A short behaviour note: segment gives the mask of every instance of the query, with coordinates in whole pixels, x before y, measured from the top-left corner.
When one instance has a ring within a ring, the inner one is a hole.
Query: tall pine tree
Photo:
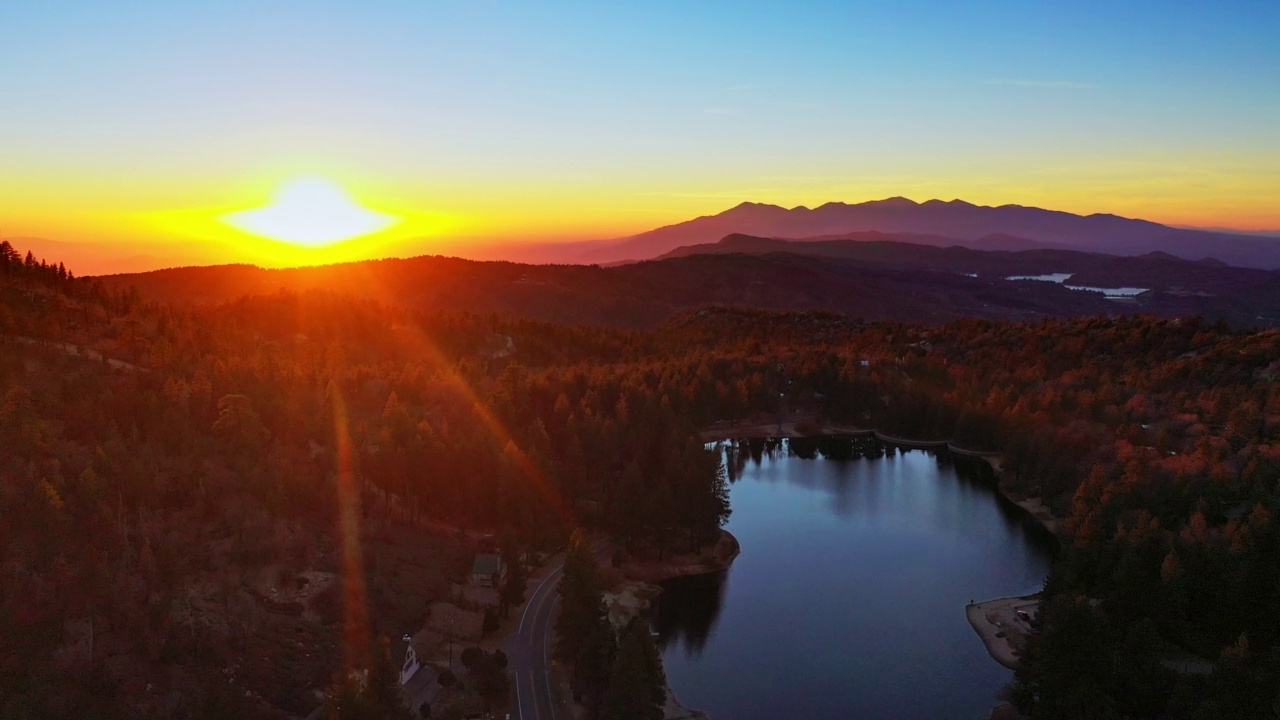
[[[633,619],[624,630],[601,707],[600,720],[662,720],[665,697],[665,678],[659,655],[646,624],[638,619]]]
[[[586,640],[597,626],[607,622],[597,566],[588,540],[581,530],[575,530],[566,553],[563,576],[559,585],[561,597],[561,609],[556,625],[556,656],[571,661],[578,657]]]

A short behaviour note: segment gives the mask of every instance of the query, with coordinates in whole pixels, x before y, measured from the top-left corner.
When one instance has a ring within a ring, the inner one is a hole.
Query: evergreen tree
[[[586,638],[575,659],[574,668],[574,694],[581,697],[590,709],[599,706],[610,679],[610,673],[617,654],[617,645],[613,627],[606,621],[596,625]]]
[[[363,675],[347,671],[339,672],[326,694],[322,716],[327,720],[407,720],[412,717],[399,678],[398,671],[390,656],[389,643],[384,636],[379,641],[372,659],[372,665]]]
[[[506,666],[506,657],[499,651],[489,654],[475,647],[477,654],[473,654],[469,668],[471,679],[471,684],[485,701],[488,707],[492,707],[501,703],[509,693],[510,681],[507,675],[504,671]]]
[[[371,703],[377,710],[381,719],[388,720],[407,719],[412,716],[400,680],[399,671],[390,654],[390,645],[387,637],[381,637],[373,653],[372,664],[369,671],[365,690]]]
[[[359,677],[346,671],[339,671],[330,686],[326,691],[322,715],[327,720],[373,720],[375,716],[363,696]]]
[[[501,588],[499,596],[502,616],[507,618],[511,607],[520,605],[524,601],[524,597],[527,587],[527,573],[520,559],[520,553],[513,549],[509,550],[504,547],[503,560],[506,566],[506,575]]]
[[[7,240],[0,241],[0,272],[9,273],[12,267],[21,261],[18,253]]]
[[[566,554],[564,573],[559,585],[561,597],[561,609],[556,625],[556,656],[571,660],[577,658],[586,639],[597,626],[606,622],[598,569],[588,540],[581,530],[576,530],[572,536]]]
[[[638,619],[633,619],[624,630],[601,707],[600,718],[604,720],[662,720],[665,695],[665,680],[661,665],[661,661],[646,625]]]

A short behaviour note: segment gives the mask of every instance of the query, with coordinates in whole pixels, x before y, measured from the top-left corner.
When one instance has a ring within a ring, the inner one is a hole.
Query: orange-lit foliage
[[[230,703],[217,671],[248,651],[253,634],[254,602],[202,595],[212,581],[271,565],[336,570],[335,396],[343,400],[365,535],[428,527],[511,533],[531,546],[553,546],[577,523],[598,524],[640,553],[708,540],[725,516],[723,483],[695,430],[722,421],[774,419],[780,409],[917,438],[953,438],[964,446],[1002,450],[1007,492],[1041,498],[1065,520],[1067,552],[1046,588],[1044,641],[1034,645],[1020,679],[1021,701],[1041,717],[1074,717],[1057,700],[1088,696],[1088,711],[1119,710],[1133,717],[1246,716],[1276,686],[1280,560],[1280,465],[1280,333],[1239,331],[1195,319],[1093,318],[1016,323],[969,320],[938,326],[858,322],[817,311],[776,315],[750,310],[690,311],[649,332],[573,327],[498,317],[416,313],[322,291],[260,295],[206,308],[141,303],[135,295],[105,293],[38,263],[8,262],[0,299],[0,438],[0,508],[17,522],[0,524],[5,582],[0,584],[0,698],[56,716],[127,705],[147,717],[173,714],[146,686],[182,689],[187,697]],[[252,701],[242,714],[305,713],[309,690],[324,685],[342,654],[330,629],[327,665],[287,664],[297,672],[239,679]],[[1173,679],[1156,660],[1168,641],[1220,663],[1213,680]],[[393,602],[370,582],[371,605]],[[403,627],[372,628],[397,637]]]

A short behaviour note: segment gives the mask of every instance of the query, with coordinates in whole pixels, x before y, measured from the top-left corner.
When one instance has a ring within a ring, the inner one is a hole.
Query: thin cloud
[[[747,189],[704,192],[654,191],[645,191],[634,193],[639,197],[666,197],[688,199],[727,199],[740,200],[745,197],[765,197],[785,192],[785,188],[745,188]]]
[[[1084,82],[1049,80],[1015,79],[992,79],[984,82],[990,85],[997,85],[1023,87],[1052,88],[1083,90],[1096,89],[1096,84]]]

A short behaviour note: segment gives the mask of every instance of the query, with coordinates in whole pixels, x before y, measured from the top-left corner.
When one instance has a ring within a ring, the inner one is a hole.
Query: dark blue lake
[[[894,450],[868,439],[809,441],[744,441],[721,444],[731,483],[732,515],[727,527],[740,541],[742,553],[727,573],[670,581],[659,601],[654,616],[669,682],[684,705],[707,712],[713,720],[784,720],[790,718],[986,719],[1012,673],[992,660],[964,615],[967,602],[1037,591],[1052,561],[1054,539],[994,492],[988,468],[973,461],[953,461],[944,453]]]

